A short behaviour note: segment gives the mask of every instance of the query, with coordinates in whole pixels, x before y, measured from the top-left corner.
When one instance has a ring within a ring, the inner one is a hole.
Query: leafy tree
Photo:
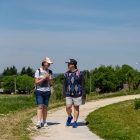
[[[139,88],[140,78],[138,77],[134,77],[133,86],[134,91],[135,90]]]
[[[4,77],[2,76],[0,76],[0,88],[2,88],[3,82],[2,78]]]
[[[20,91],[24,91],[25,92],[26,90],[26,93],[30,93],[30,92],[34,87],[34,78],[31,77],[27,75],[23,75],[21,76],[17,76],[16,80],[17,78],[16,82],[17,80],[17,89]]]
[[[130,66],[125,64],[123,65],[122,66],[122,75],[121,75],[123,83],[124,83],[128,82],[126,80],[126,75],[128,72],[133,70],[134,69]]]
[[[14,76],[4,76],[3,80],[3,84],[4,92],[6,93],[10,93],[14,91]]]
[[[93,80],[92,80],[94,83],[95,87],[100,89],[102,93],[103,92],[107,92],[114,91],[116,90],[116,87],[119,83],[118,78],[116,77],[114,68],[112,66],[108,66],[106,67],[102,65],[103,66],[100,66],[97,70],[96,68],[94,72],[93,70]]]
[[[131,70],[127,72],[126,75],[126,81],[128,85],[129,89],[129,91],[132,90],[132,87],[134,79],[134,75],[132,70]]]
[[[87,70],[83,70],[83,71],[85,82],[86,93],[90,93],[90,86],[93,88],[94,87],[89,84],[93,84],[89,82],[91,81],[89,80],[92,80],[92,74]],[[92,92],[92,89],[91,90]]]
[[[30,92],[34,87],[34,78],[31,77],[27,75],[21,75],[23,76],[18,75],[20,76],[4,76],[3,80],[3,84],[4,92],[6,93],[10,93],[15,91],[15,86],[14,88],[15,81],[16,79],[16,89],[19,91],[23,91],[27,93],[31,93]]]
[[[64,74],[59,74],[55,79],[54,77],[54,82],[55,86],[57,84],[63,84],[64,78]]]

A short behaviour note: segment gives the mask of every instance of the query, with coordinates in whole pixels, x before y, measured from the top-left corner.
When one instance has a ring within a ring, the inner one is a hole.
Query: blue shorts
[[[50,91],[43,91],[35,90],[36,100],[37,106],[47,106],[48,108],[48,105],[51,93]]]

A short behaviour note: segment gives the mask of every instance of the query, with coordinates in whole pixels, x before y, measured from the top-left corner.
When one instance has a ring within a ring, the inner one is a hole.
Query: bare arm
[[[41,84],[44,80],[49,79],[49,75],[50,76],[48,73],[46,74],[45,75],[42,79],[36,78],[35,79],[35,84],[37,85]]]
[[[54,83],[54,81],[51,74],[49,76],[49,81],[50,85],[53,85]]]

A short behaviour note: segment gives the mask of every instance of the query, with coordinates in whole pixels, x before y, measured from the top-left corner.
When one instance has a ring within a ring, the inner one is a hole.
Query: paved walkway
[[[127,96],[116,97],[112,98],[104,99],[96,101],[89,102],[84,105],[80,106],[80,115],[78,121],[79,122],[78,125],[80,125],[76,128],[72,128],[70,125],[69,127],[65,126],[66,118],[67,120],[67,115],[65,109],[65,107],[63,107],[58,110],[50,110],[48,116],[47,121],[49,126],[47,127],[43,127],[36,132],[31,138],[34,140],[72,140],[101,140],[101,138],[100,138],[91,132],[89,130],[85,123],[85,119],[88,114],[93,111],[99,108],[104,106],[122,101],[127,100],[138,98],[140,98],[140,95],[129,95]],[[36,124],[36,116],[32,118],[33,123]]]

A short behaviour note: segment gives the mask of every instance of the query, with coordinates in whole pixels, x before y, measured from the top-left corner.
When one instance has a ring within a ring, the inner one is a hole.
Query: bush
[[[140,109],[140,99],[135,99],[134,101],[134,105],[135,109]]]

